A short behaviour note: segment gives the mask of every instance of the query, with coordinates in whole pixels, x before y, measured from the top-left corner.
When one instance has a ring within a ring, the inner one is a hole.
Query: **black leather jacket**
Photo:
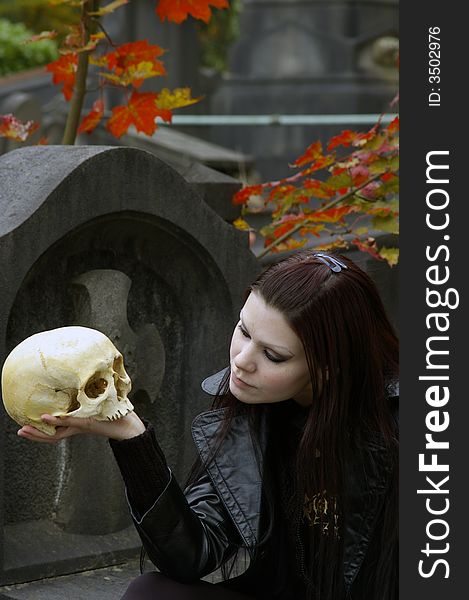
[[[140,515],[131,510],[135,524],[149,557],[162,573],[183,583],[193,582],[215,570],[233,555],[239,547],[254,548],[260,534],[262,468],[250,434],[249,426],[245,415],[236,416],[222,449],[196,484],[184,493],[172,475],[164,491],[145,514]],[[367,596],[354,589],[354,582],[364,562],[377,526],[377,516],[385,501],[390,478],[390,468],[386,453],[379,443],[370,442],[369,451],[373,453],[373,469],[351,468],[350,473],[348,506],[349,516],[344,537],[345,550],[344,567],[345,590],[350,598],[363,599]],[[264,553],[256,553],[251,558],[251,563],[246,573],[237,579],[236,589],[257,598],[290,598],[289,592],[275,594],[265,581],[258,581],[269,572],[269,566],[262,565]],[[192,435],[201,459],[208,457],[223,421],[224,409],[203,412],[193,420]],[[224,370],[203,381],[202,387],[208,394],[215,394]],[[398,398],[398,384],[394,381],[388,388],[389,395]],[[265,427],[261,425],[261,446],[266,434]]]

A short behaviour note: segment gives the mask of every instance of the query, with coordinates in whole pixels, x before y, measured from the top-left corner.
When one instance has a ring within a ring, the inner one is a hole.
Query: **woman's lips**
[[[233,383],[237,386],[241,388],[248,389],[246,388],[251,388],[255,387],[251,385],[238,378],[234,373],[235,372],[231,372],[231,376]]]

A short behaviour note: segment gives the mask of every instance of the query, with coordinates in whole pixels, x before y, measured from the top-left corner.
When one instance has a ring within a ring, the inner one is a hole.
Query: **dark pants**
[[[159,573],[152,572],[143,574],[132,581],[121,600],[248,600],[248,597],[237,592],[232,591],[221,586],[202,581],[192,584],[182,584],[170,579]]]

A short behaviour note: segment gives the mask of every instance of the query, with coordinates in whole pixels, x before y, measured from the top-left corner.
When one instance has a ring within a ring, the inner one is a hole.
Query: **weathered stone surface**
[[[226,365],[231,331],[246,287],[260,267],[248,247],[247,236],[223,221],[177,171],[147,152],[133,148],[92,146],[28,147],[8,153],[0,159],[0,265],[0,357],[1,363],[14,346],[33,333],[69,324],[93,326],[109,336],[129,360],[125,363],[135,384],[132,399],[138,413],[153,422],[172,469],[182,479],[194,456],[189,430],[193,416],[209,406],[200,386],[201,379]],[[139,545],[130,524],[120,478],[106,441],[79,437],[50,446],[32,444],[15,436],[18,427],[3,412],[0,452],[4,458],[2,495],[0,506],[6,531],[2,538],[4,557],[3,580],[63,573],[115,560]],[[80,534],[82,542],[69,560],[61,561],[54,550]],[[29,526],[40,532],[29,549],[13,540],[26,540]],[[99,540],[103,540],[104,555],[99,555]],[[90,536],[98,540],[90,552]],[[126,535],[134,536],[131,544]]]

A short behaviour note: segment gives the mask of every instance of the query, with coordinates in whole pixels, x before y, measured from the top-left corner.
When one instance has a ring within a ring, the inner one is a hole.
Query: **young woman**
[[[215,398],[212,409],[196,417],[191,431],[199,454],[183,493],[167,465],[151,424],[142,422],[134,412],[114,422],[43,416],[44,421],[58,427],[52,438],[27,425],[18,432],[22,437],[50,443],[81,432],[108,436],[125,482],[131,513],[147,553],[160,572],[143,575],[131,583],[124,600],[222,598],[252,598],[270,600],[389,600],[397,598],[397,464],[398,342],[372,280],[348,258],[303,250],[268,268],[251,286],[231,340],[229,368],[206,379],[201,386]],[[215,586],[199,580],[221,566],[225,580]],[[250,561],[247,571],[234,577],[241,551],[247,551]]]

